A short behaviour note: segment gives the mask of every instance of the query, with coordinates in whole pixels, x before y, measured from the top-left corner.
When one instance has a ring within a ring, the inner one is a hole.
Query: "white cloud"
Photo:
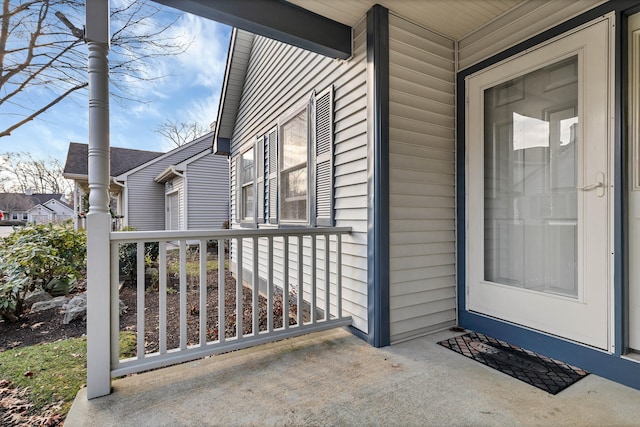
[[[230,28],[210,20],[185,13],[172,29],[172,35],[191,43],[186,52],[182,55],[175,57],[180,74],[185,77],[192,84],[212,88],[220,87],[226,63],[226,58],[230,33]]]

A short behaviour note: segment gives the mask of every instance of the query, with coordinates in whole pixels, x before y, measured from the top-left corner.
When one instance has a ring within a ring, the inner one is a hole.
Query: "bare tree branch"
[[[0,176],[3,180],[2,185],[4,192],[18,192],[23,193],[30,189],[36,193],[46,193],[63,194],[68,195],[71,191],[71,185],[69,181],[63,178],[63,166],[59,160],[52,157],[45,159],[35,159],[31,154],[23,152],[8,152],[0,155]]]
[[[163,124],[158,127],[155,131],[171,141],[178,147],[196,139],[210,131],[208,129],[195,122],[180,122],[167,119]]]
[[[63,12],[71,22],[80,23],[84,18],[84,0],[34,0],[19,2],[12,0],[1,0],[2,4],[0,20],[0,112],[5,117],[14,117],[13,122],[0,129],[0,137],[6,136],[53,107],[68,96],[87,87],[87,49],[53,14],[57,11]],[[170,36],[169,30],[176,22],[179,15],[165,12],[148,0],[126,0],[111,9],[111,25],[113,29],[109,62],[111,73],[111,95],[121,103],[152,101],[132,94],[131,87],[132,83],[161,81],[165,77],[153,63],[156,58],[181,54],[189,47],[190,41],[183,38]]]
[[[10,135],[12,131],[18,128],[28,122],[57,104],[65,98],[71,93],[78,90],[82,89],[88,86],[88,83],[83,83],[79,85],[69,89],[65,92],[60,95],[52,101],[38,110],[34,112],[22,120],[9,127],[0,133],[0,137],[6,136]]]

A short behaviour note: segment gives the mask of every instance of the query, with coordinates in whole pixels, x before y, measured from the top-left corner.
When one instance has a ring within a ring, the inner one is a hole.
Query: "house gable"
[[[115,178],[120,181],[124,181],[126,187],[125,194],[125,218],[126,224],[140,230],[160,230],[165,229],[165,186],[153,180],[168,169],[202,153],[210,150],[213,133],[211,132],[205,135],[179,147]]]

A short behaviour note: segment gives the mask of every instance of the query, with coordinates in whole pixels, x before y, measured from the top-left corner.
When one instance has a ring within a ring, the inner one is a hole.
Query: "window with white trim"
[[[313,94],[307,104],[280,118],[278,124],[256,138],[253,150],[246,151],[235,159],[238,204],[238,222],[258,224],[288,224],[333,226],[333,86],[318,94]]]
[[[280,218],[282,222],[307,222],[308,180],[308,152],[309,138],[307,109],[305,108],[280,126],[280,136],[281,145],[279,171],[280,169]]]
[[[255,216],[254,191],[254,153],[253,149],[245,151],[240,157],[237,174],[239,175],[240,189],[239,195],[240,217],[241,221],[253,220]]]

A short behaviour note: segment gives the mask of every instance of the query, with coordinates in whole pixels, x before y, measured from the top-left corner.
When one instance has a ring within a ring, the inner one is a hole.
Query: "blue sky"
[[[172,29],[172,35],[193,41],[187,51],[178,56],[160,58],[144,65],[154,70],[160,70],[168,77],[157,83],[132,84],[129,88],[129,94],[134,98],[151,100],[147,103],[129,103],[124,107],[112,100],[110,106],[111,145],[115,146],[156,151],[168,151],[176,146],[154,130],[168,119],[180,122],[196,122],[207,128],[216,118],[225,68],[231,28],[215,22],[183,13]],[[88,143],[88,109],[87,92],[85,91],[63,101],[45,114],[16,130],[9,136],[0,138],[0,153],[15,151],[27,151],[37,158],[55,157],[64,163],[69,142]],[[4,128],[9,121],[5,114],[0,114],[0,127]]]

